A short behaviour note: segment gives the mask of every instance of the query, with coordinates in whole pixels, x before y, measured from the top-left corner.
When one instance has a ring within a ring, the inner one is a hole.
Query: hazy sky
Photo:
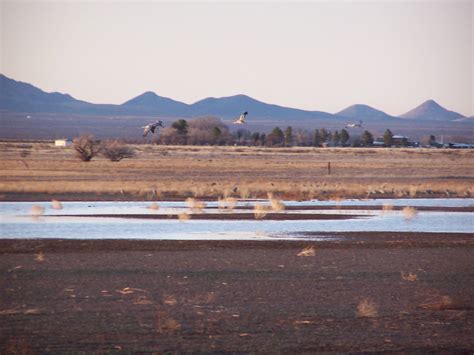
[[[460,1],[434,1],[357,2],[353,1],[299,2],[220,2],[190,3],[86,1],[80,2],[65,1],[49,2],[1,1],[1,73],[18,80],[28,82],[45,90],[65,92],[79,99],[96,103],[121,103],[148,90],[189,104],[209,96],[220,97],[243,93],[263,101],[298,108],[336,112],[354,103],[365,103],[392,114],[402,114],[430,97],[448,108],[466,115],[474,115],[474,56],[474,0]]]

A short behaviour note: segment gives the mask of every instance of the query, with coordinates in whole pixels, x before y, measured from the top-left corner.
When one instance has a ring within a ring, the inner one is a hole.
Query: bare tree
[[[102,145],[101,150],[102,155],[111,161],[117,162],[125,158],[133,158],[136,154],[134,150],[120,141],[115,140],[113,141],[107,141]]]
[[[100,150],[100,142],[96,141],[92,135],[83,135],[74,139],[73,142],[74,149],[76,150],[76,155],[83,161],[90,161]]]

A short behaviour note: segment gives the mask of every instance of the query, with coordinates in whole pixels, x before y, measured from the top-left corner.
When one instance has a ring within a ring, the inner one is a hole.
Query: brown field
[[[412,233],[388,233],[345,233],[348,238],[342,242],[218,241],[36,240],[0,240],[0,277],[3,287],[0,297],[0,352],[7,354],[60,353],[267,353],[316,353],[323,352],[352,353],[392,351],[399,353],[454,353],[471,354],[474,349],[474,278],[472,270],[474,234]]]
[[[356,197],[467,197],[473,195],[474,169],[474,150],[422,149],[304,148],[216,147],[166,146],[142,145],[131,146],[137,153],[136,157],[118,162],[111,162],[100,156],[89,162],[82,162],[76,156],[73,148],[54,147],[51,143],[24,143],[2,142],[0,146],[0,200],[57,198],[63,200],[100,199],[125,199],[142,200],[183,199],[189,197],[216,199],[220,197],[265,197],[271,192],[275,197],[288,199],[333,198],[340,199]],[[329,161],[331,165],[331,175],[327,174]]]

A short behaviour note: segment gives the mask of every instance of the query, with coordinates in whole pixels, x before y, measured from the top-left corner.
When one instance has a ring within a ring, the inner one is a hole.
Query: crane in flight
[[[360,121],[358,122],[360,123],[349,123],[344,127],[347,128],[354,128],[359,127],[357,128],[362,128],[362,123],[364,122]]]
[[[239,118],[235,121],[234,120],[233,124],[246,124],[245,119],[246,121],[246,117],[248,113],[246,110],[245,112],[241,114]]]
[[[150,131],[154,134],[157,127],[163,127],[163,122],[160,120],[159,120],[152,123],[146,124],[148,125],[141,127],[144,129],[143,133],[143,137],[146,137],[147,135]]]

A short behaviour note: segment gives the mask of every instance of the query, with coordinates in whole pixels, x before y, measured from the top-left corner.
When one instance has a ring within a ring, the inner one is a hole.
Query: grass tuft
[[[60,201],[53,199],[51,202],[52,208],[55,209],[62,209],[63,207],[62,203]]]
[[[437,298],[428,300],[424,303],[419,305],[418,308],[429,310],[447,310],[452,308],[453,304],[451,297],[447,296],[442,296]]]
[[[271,192],[267,194],[270,201],[271,205],[273,211],[278,212],[285,210],[285,206],[283,202],[281,200],[274,198],[273,194]]]
[[[373,302],[367,299],[362,299],[364,300],[360,301],[357,307],[357,316],[361,318],[365,318],[363,317],[370,318],[377,317],[378,313],[376,304]]]
[[[35,261],[40,262],[44,262],[45,260],[45,254],[42,252],[40,252],[35,255]]]
[[[401,272],[401,276],[402,280],[406,281],[413,282],[417,281],[417,275],[415,273],[409,272],[407,273]]]
[[[41,206],[37,205],[33,205],[31,209],[31,215],[34,216],[40,216],[44,214],[45,208]]]
[[[188,206],[192,211],[194,213],[202,213],[204,208],[206,207],[206,206],[205,202],[200,201],[194,198],[189,198],[185,200]]]
[[[160,207],[158,203],[154,202],[152,202],[148,208],[152,210],[159,210]]]
[[[417,213],[417,210],[413,207],[404,207],[402,211],[403,215],[406,220],[411,220],[416,217]]]
[[[185,212],[178,214],[178,219],[181,221],[186,221],[190,219],[191,217],[191,215]]]
[[[302,257],[315,256],[315,250],[313,246],[311,246],[304,248],[302,251],[297,254],[297,256]]]
[[[393,210],[394,208],[394,206],[392,204],[388,203],[384,203],[382,209],[383,212],[386,213]]]
[[[260,204],[256,203],[254,209],[254,211],[255,219],[260,220],[264,219],[264,218],[267,214],[268,210],[268,207]]]
[[[175,305],[178,303],[175,297],[170,295],[164,297],[163,303],[166,305],[174,306]]]
[[[218,205],[220,210],[222,210],[232,212],[236,206],[237,202],[237,200],[236,198],[228,197],[224,197],[223,199],[219,198],[218,201]]]

